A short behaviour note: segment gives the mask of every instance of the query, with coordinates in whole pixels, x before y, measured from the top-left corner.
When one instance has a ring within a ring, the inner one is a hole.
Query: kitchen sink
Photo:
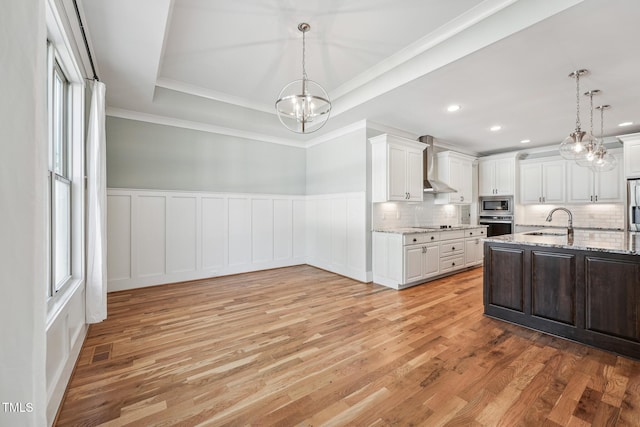
[[[566,233],[544,232],[535,231],[533,231],[535,232],[528,232],[524,233],[525,235],[538,236],[565,236],[568,234]]]

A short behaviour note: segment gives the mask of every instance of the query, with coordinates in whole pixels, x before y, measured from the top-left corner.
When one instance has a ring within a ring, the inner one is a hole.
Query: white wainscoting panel
[[[108,197],[107,212],[107,217],[110,224],[115,224],[118,226],[109,227],[107,235],[108,259],[108,271],[110,280],[126,280],[131,278],[131,243],[132,239],[131,232],[131,195],[113,195]]]
[[[273,261],[274,255],[274,204],[272,199],[253,199],[251,209],[251,232],[252,262],[258,264]]]
[[[138,262],[133,265],[138,267],[137,274],[140,277],[159,276],[165,275],[166,269],[166,195],[152,195],[144,194],[137,197],[137,214],[135,218],[136,222],[133,229],[134,233],[135,250]]]
[[[306,263],[306,196],[265,195],[120,189],[108,189],[108,288],[109,292],[149,286]]]
[[[202,206],[201,211],[201,243],[202,265],[202,270],[218,271],[222,270],[227,263],[225,247],[228,235],[227,220],[227,199],[224,197],[211,197],[201,196],[201,202]]]
[[[367,235],[370,231],[366,227],[366,194],[362,192],[354,193],[335,194],[316,196],[307,196],[307,263],[314,266],[330,271],[364,282],[370,281],[371,274],[366,270],[366,257]]]
[[[228,258],[230,267],[248,265],[251,261],[252,244],[251,217],[251,202],[250,198],[246,197],[241,198],[237,197],[230,197],[228,201],[228,228],[229,232],[228,247]]]
[[[171,196],[167,198],[168,205],[166,222],[167,234],[166,246],[167,260],[167,274],[175,273],[190,272],[196,271],[198,238],[197,227],[197,198],[194,196],[187,197],[177,196]]]

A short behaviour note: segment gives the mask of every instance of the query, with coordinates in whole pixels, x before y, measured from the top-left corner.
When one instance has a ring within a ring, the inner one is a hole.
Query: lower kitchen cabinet
[[[454,273],[465,268],[481,265],[483,261],[483,254],[481,238],[486,235],[486,228],[479,227],[471,229],[427,232],[406,234],[390,232],[373,232],[373,282],[397,289],[401,289]]]
[[[440,244],[436,243],[406,246],[404,249],[404,269],[403,282],[408,283],[430,278],[438,275],[440,271],[439,267],[440,261]]]

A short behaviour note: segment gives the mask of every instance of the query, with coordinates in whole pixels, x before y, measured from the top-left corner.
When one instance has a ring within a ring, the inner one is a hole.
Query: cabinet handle
[[[460,201],[464,201],[464,196],[460,196]]]
[[[598,197],[596,194],[595,199],[596,203],[598,201]]]
[[[590,196],[590,201],[593,202],[593,196]]]

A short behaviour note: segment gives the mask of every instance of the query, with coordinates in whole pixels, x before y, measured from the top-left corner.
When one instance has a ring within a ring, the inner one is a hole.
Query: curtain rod
[[[80,14],[80,12],[78,7],[77,0],[73,0],[73,3],[80,28],[84,43],[88,56],[91,67],[93,74],[93,80],[101,81],[97,75],[96,71],[91,52],[89,46],[84,27]]]

